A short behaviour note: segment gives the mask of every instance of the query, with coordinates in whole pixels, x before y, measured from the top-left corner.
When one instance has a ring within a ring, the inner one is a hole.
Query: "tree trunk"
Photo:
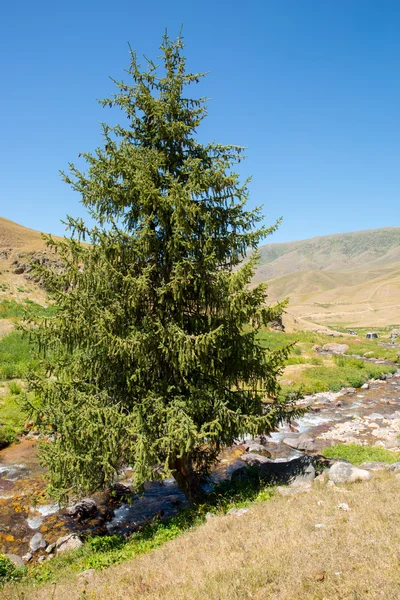
[[[185,455],[171,461],[170,466],[173,476],[182,492],[183,492],[186,498],[191,505],[201,504],[205,501],[206,495],[201,486],[199,479],[194,472],[191,460]]]

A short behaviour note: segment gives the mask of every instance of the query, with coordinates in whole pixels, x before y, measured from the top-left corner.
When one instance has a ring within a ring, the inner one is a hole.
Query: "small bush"
[[[24,569],[18,567],[8,558],[0,553],[0,586],[8,581],[15,581],[21,578],[24,573]]]

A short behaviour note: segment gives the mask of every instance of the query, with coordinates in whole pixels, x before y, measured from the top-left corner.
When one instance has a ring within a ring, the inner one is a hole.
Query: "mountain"
[[[386,228],[325,236],[295,242],[271,244],[260,247],[260,262],[254,278],[254,284],[263,281],[268,282],[270,299],[277,300],[286,297],[290,297],[289,314],[298,319],[332,326],[353,327],[374,327],[391,325],[400,323],[400,227]]]
[[[297,320],[299,328],[332,327],[376,327],[400,324],[400,226],[325,236],[294,242],[269,244],[260,247],[260,263],[255,273],[254,282],[268,281],[269,298],[274,301],[289,297],[290,301],[286,321],[292,324]],[[44,302],[44,293],[23,273],[17,275],[14,260],[24,262],[31,253],[46,254],[45,246],[40,233],[0,217],[0,298],[10,296],[17,300],[29,298]]]

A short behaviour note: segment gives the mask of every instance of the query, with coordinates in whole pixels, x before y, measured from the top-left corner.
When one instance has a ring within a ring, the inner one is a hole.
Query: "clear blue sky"
[[[257,0],[152,1],[52,0],[3,1],[0,13],[1,98],[0,215],[33,228],[60,234],[64,231],[60,221],[67,213],[76,216],[85,214],[78,197],[61,179],[58,171],[77,159],[78,152],[94,150],[100,139],[99,121],[113,120],[112,112],[97,105],[96,99],[109,95],[114,88],[107,76],[120,77],[129,60],[127,41],[139,52],[155,58],[165,27],[174,38],[183,22],[188,66],[195,71],[210,71],[201,91],[211,98],[208,116],[201,131],[201,138],[245,145],[248,149],[243,175],[252,174],[250,205],[263,204],[267,224],[281,215],[285,218],[280,230],[267,241],[287,241],[346,231],[400,225],[400,2],[393,0]]]

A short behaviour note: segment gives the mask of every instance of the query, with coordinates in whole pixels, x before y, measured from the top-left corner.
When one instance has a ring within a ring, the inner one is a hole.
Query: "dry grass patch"
[[[227,516],[215,518],[146,555],[85,577],[75,577],[53,586],[8,590],[5,597],[44,600],[49,598],[60,599],[132,600],[136,598],[158,600],[214,600],[272,599],[281,600],[316,599],[398,599],[400,595],[400,506],[399,502],[400,480],[393,475],[387,473],[374,476],[372,482],[331,489],[316,483],[310,493],[296,496],[276,497],[270,501],[255,504],[241,517]],[[348,504],[350,511],[339,510],[338,505],[344,502]]]

